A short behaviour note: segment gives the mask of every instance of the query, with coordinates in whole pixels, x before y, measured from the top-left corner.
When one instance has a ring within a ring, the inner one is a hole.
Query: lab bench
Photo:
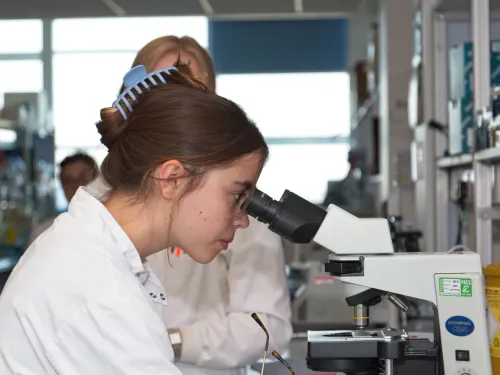
[[[307,368],[307,364],[305,358],[301,360],[299,359],[287,359],[287,361],[293,369],[296,375],[303,375],[307,374],[316,375],[322,375],[327,373],[316,372]],[[291,375],[290,371],[284,365],[279,362],[273,362],[269,363],[266,363],[264,373],[264,375]],[[261,363],[251,365],[251,369],[246,373],[249,375],[259,375],[261,368]],[[328,373],[328,375],[344,375],[341,373]]]

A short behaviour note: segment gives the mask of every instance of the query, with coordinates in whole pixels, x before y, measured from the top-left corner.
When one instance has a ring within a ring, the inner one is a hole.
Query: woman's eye
[[[246,197],[246,193],[245,192],[241,192],[239,193],[234,193],[234,196],[236,203],[239,203],[244,201]]]

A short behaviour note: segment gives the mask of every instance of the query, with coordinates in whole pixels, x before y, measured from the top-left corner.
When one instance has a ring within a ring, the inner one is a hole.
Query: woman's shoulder
[[[56,218],[56,216],[52,217],[50,217],[41,222],[40,224],[33,228],[30,234],[28,241],[28,246],[32,244],[36,239],[39,236],[44,232],[52,225]]]
[[[57,217],[58,216],[52,216],[54,217],[50,217],[44,220],[36,227],[34,231],[39,231],[39,233],[41,233],[47,229],[53,224]]]

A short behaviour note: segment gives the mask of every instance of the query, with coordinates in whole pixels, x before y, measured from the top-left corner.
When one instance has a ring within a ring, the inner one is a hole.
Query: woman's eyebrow
[[[253,187],[253,183],[247,180],[243,181],[241,181],[235,180],[237,181],[233,181],[233,184],[243,187],[246,189],[251,189]]]

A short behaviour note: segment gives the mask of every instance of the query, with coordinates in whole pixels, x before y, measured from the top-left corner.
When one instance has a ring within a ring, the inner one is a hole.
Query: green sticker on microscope
[[[468,297],[472,297],[472,279],[468,278],[439,278],[439,292],[441,296],[447,296]]]

